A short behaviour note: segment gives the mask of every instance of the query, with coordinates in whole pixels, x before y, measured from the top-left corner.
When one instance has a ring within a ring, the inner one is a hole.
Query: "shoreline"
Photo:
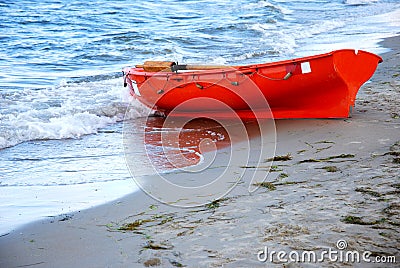
[[[399,241],[400,183],[398,179],[400,172],[396,154],[400,151],[400,93],[399,88],[400,36],[384,39],[382,45],[392,50],[382,55],[385,61],[380,64],[370,83],[364,85],[357,96],[356,105],[351,119],[337,120],[276,120],[277,140],[276,155],[292,155],[292,160],[274,162],[274,170],[267,178],[267,187],[248,195],[246,185],[238,185],[227,197],[211,205],[188,209],[182,209],[161,204],[139,191],[109,203],[66,215],[58,216],[28,224],[8,234],[0,236],[0,267],[32,266],[37,267],[102,267],[151,266],[159,264],[165,267],[219,267],[223,265],[230,267],[266,267],[257,260],[257,253],[265,247],[276,251],[336,249],[336,242],[342,239],[346,240],[349,250],[370,251],[376,256],[393,255],[400,262]],[[341,266],[338,262],[324,262],[324,266]]]

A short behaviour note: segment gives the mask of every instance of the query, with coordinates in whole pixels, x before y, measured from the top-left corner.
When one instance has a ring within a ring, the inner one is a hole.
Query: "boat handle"
[[[256,72],[255,70],[247,69],[249,70],[240,71],[239,69],[239,73],[246,75],[252,74]]]
[[[127,74],[124,73],[124,71],[122,71],[123,75],[123,83],[124,87],[127,87]]]

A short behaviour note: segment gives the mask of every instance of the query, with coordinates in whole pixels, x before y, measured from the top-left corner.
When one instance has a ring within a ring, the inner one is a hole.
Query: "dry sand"
[[[95,208],[34,223],[0,237],[0,267],[141,267],[145,266],[180,267],[298,267],[314,267],[368,266],[395,267],[395,264],[359,263],[346,263],[327,259],[322,263],[262,263],[257,258],[257,253],[267,247],[271,251],[308,251],[337,250],[336,244],[339,239],[348,242],[345,251],[371,252],[371,260],[378,256],[395,256],[398,264],[400,260],[400,97],[400,38],[396,37],[384,40],[384,46],[394,49],[383,55],[384,63],[380,64],[371,82],[363,86],[359,93],[352,118],[343,120],[276,120],[277,138],[277,155],[292,155],[290,160],[273,162],[273,169],[264,186],[254,193],[249,194],[245,183],[240,184],[226,198],[208,205],[189,209],[177,208],[161,204],[141,192],[135,193],[116,201]]]

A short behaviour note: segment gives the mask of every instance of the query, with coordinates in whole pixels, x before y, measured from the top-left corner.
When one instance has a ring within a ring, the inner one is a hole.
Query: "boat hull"
[[[167,115],[197,117],[227,117],[238,116],[242,118],[264,117],[283,118],[344,118],[349,116],[359,89],[365,82],[371,78],[378,65],[382,60],[379,56],[365,51],[358,51],[346,49],[319,55],[277,62],[203,71],[192,71],[179,73],[167,72],[146,72],[141,68],[127,68],[123,70],[126,83],[134,97],[152,109]]]

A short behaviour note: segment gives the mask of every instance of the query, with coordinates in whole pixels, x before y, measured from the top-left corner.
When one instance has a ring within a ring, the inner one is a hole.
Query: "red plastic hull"
[[[162,113],[178,116],[193,116],[231,117],[233,110],[240,118],[263,117],[284,118],[344,118],[349,116],[350,110],[354,105],[357,92],[364,83],[371,78],[382,59],[376,55],[368,52],[345,49],[319,55],[277,62],[244,66],[238,66],[231,68],[203,71],[194,71],[177,73],[169,72],[146,72],[140,68],[127,68],[123,70],[125,78],[133,96],[149,107]]]

